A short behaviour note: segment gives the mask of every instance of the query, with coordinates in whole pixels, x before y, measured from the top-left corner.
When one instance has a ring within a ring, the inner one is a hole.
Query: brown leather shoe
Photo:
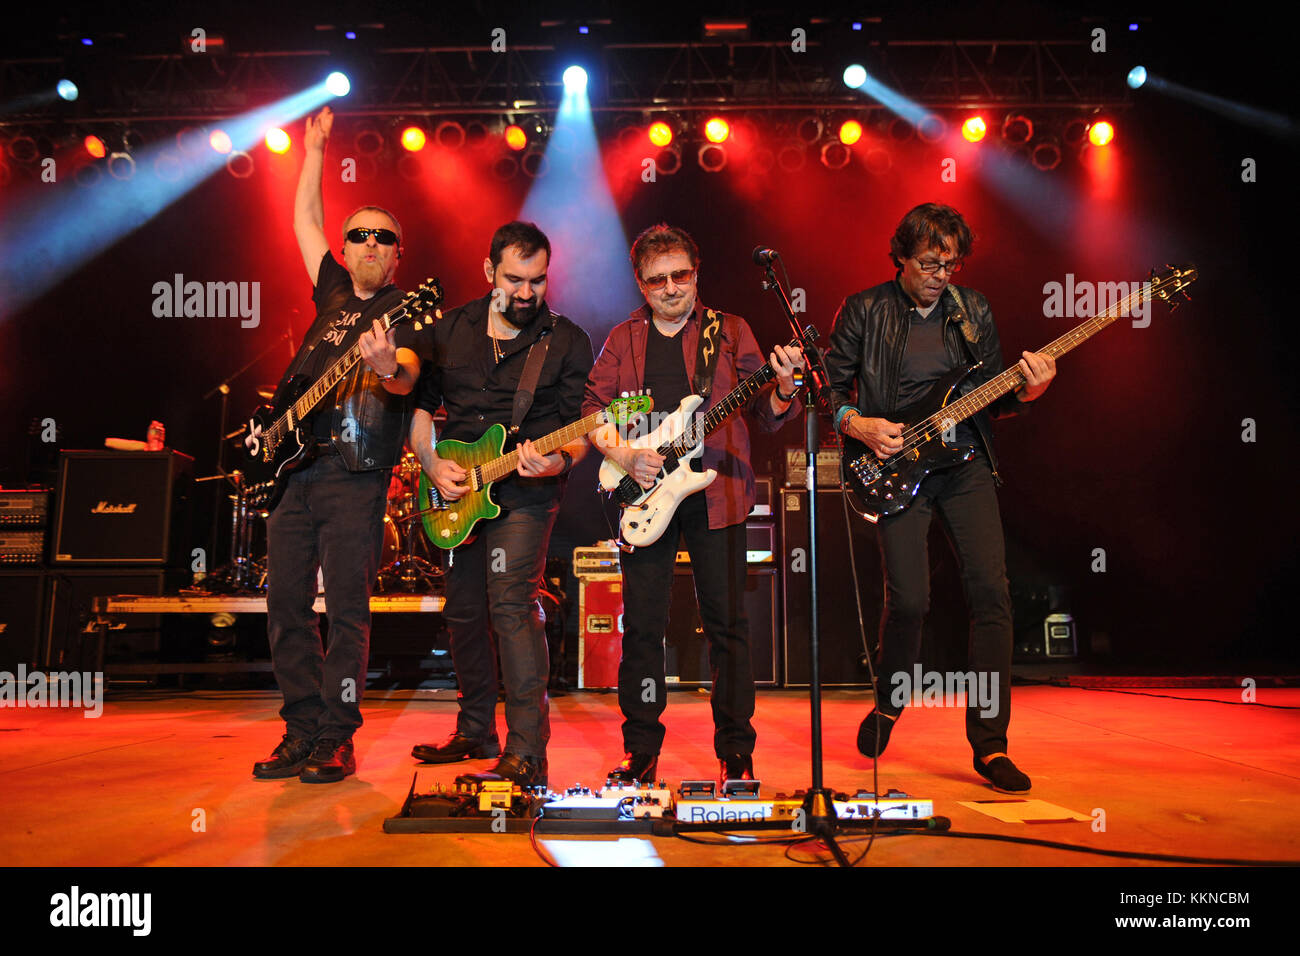
[[[253,776],[260,779],[280,779],[298,775],[307,762],[313,751],[314,746],[313,741],[307,738],[294,737],[286,732],[281,742],[267,759],[254,764]]]
[[[315,748],[299,776],[302,783],[328,783],[339,782],[347,776],[355,773],[356,767],[352,739],[323,738],[316,743]]]

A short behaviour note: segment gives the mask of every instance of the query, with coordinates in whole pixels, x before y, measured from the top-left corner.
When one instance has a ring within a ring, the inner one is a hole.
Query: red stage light
[[[83,142],[85,148],[89,155],[97,159],[103,158],[107,153],[105,144],[100,138],[94,135],[87,135]]]
[[[219,153],[224,154],[228,154],[233,150],[233,145],[231,139],[227,133],[222,130],[218,129],[212,131],[209,137],[209,143],[212,148]]]
[[[848,120],[841,124],[839,132],[839,139],[842,144],[846,146],[851,146],[860,140],[863,133],[863,129],[860,123],[855,120]]]
[[[1088,132],[1089,141],[1095,146],[1104,146],[1110,143],[1114,137],[1114,128],[1109,122],[1103,121],[1098,121],[1090,126]]]
[[[720,117],[713,117],[708,120],[705,125],[705,135],[708,140],[713,143],[722,143],[726,141],[730,133],[730,127],[726,120]]]
[[[662,121],[658,121],[650,125],[648,132],[648,137],[653,145],[661,148],[669,145],[673,139],[673,133],[672,129],[668,123]]]
[[[290,138],[286,131],[280,128],[273,128],[266,133],[265,140],[268,149],[277,154],[282,154],[288,151],[291,145]]]
[[[527,145],[528,140],[527,135],[523,129],[516,125],[511,125],[506,128],[504,132],[505,140],[507,145],[511,150],[520,151],[524,149]]]
[[[964,121],[961,129],[963,137],[968,141],[973,143],[981,141],[985,136],[987,129],[985,122],[981,116],[973,116]]]
[[[417,152],[423,149],[426,144],[426,135],[423,129],[416,126],[411,126],[404,129],[400,138],[401,143],[404,149],[411,152]]]

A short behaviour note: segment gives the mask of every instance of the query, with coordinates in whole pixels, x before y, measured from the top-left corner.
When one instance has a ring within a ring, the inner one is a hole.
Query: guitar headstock
[[[401,301],[390,315],[388,325],[394,326],[406,321],[418,320],[437,307],[443,301],[444,293],[438,277],[427,277],[416,289],[406,293]]]
[[[1173,296],[1181,294],[1187,302],[1191,298],[1185,291],[1186,287],[1198,278],[1198,272],[1194,264],[1179,266],[1167,265],[1165,271],[1159,274],[1153,269],[1150,274],[1149,289],[1152,298],[1164,301],[1170,306],[1171,311],[1182,303]]]
[[[628,394],[615,399],[608,404],[605,410],[607,420],[622,426],[627,426],[630,420],[638,415],[648,414],[654,407],[654,402],[652,396],[644,392],[637,392]]]
[[[811,324],[804,327],[799,338],[791,341],[788,347],[792,348],[811,344],[816,341],[819,335],[818,329]]]

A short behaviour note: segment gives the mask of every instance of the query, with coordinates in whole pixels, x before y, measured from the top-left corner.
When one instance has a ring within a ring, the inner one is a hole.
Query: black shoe
[[[625,753],[624,760],[607,775],[607,781],[611,784],[633,785],[639,782],[651,787],[656,779],[658,754],[635,753]]]
[[[722,794],[726,781],[731,780],[754,780],[754,775],[752,755],[732,754],[720,758],[719,781],[718,795]]]
[[[276,779],[297,776],[307,762],[313,751],[314,745],[311,739],[291,736],[287,732],[268,759],[255,763],[252,774],[258,779]]]
[[[506,752],[490,770],[476,773],[462,774],[455,779],[457,784],[478,784],[508,780],[524,788],[548,786],[548,770],[546,758],[528,757]]]
[[[411,755],[425,763],[448,763],[468,759],[495,758],[501,754],[499,739],[495,732],[484,738],[471,738],[455,732],[439,745],[421,744],[414,747]]]
[[[352,740],[339,738],[323,738],[316,743],[315,748],[299,776],[302,783],[329,783],[341,781],[344,777],[355,773],[356,767]]]
[[[860,753],[867,757],[877,757],[884,753],[898,716],[890,717],[874,708],[861,723],[858,731],[857,744]],[[877,717],[879,713],[879,734],[877,737]]]
[[[1031,788],[1031,780],[1016,767],[1009,757],[999,755],[987,764],[977,755],[973,763],[975,770],[990,782],[994,789],[1001,792],[1015,794],[1028,792]]]

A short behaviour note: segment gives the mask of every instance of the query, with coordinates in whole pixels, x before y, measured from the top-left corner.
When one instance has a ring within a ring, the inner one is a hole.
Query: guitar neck
[[[679,456],[686,454],[753,398],[755,394],[771,381],[776,375],[769,362],[740,383],[726,396],[693,423],[687,426],[676,440],[660,446],[656,452],[666,457],[673,453]],[[796,339],[789,343],[789,347],[799,346],[801,341]]]
[[[292,410],[295,421],[300,421],[312,412],[315,407],[329,394],[338,383],[348,375],[361,359],[361,351],[358,341],[326,370],[308,390],[293,403]],[[381,317],[380,322],[385,330],[391,328],[394,319],[404,314],[408,306],[404,304]]]
[[[584,436],[593,429],[607,422],[607,412],[603,409],[572,424],[557,430],[533,442],[534,449],[543,455],[547,455]],[[515,472],[518,465],[518,449],[482,464],[479,469],[483,483],[498,481]]]
[[[987,382],[938,410],[922,423],[917,424],[942,429],[949,423],[956,423],[967,419],[993,403],[1006,394],[1025,384],[1026,380],[1018,365],[1014,365]],[[1100,314],[1085,321],[1039,350],[1055,358],[1059,358],[1087,340],[1125,314],[1131,314],[1134,306],[1151,297],[1150,288],[1144,285]]]

